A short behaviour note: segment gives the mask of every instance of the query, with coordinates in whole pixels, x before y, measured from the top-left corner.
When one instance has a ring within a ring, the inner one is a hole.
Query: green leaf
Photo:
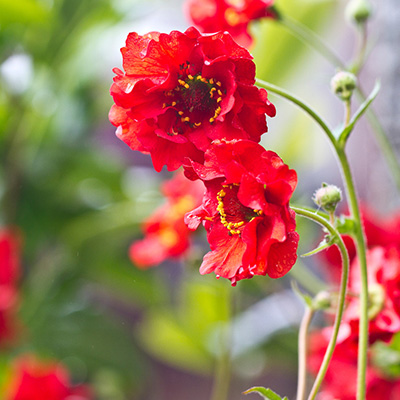
[[[329,247],[334,243],[332,240],[328,240],[326,237],[318,246],[318,247],[306,253],[301,255],[301,257],[308,257],[316,254],[324,250]]]
[[[271,400],[289,400],[286,396],[283,398],[270,389],[269,389],[262,387],[253,387],[242,393],[247,395],[247,394],[255,392],[256,393],[260,394],[264,399]]]
[[[353,116],[348,126],[345,127],[341,133],[338,140],[341,145],[344,146],[357,121],[364,113],[368,108],[372,102],[376,97],[380,89],[380,82],[376,81],[375,85],[372,91],[366,100],[361,104],[359,108]]]
[[[350,235],[354,233],[355,225],[354,220],[346,217],[342,215],[340,217],[336,219],[336,228],[340,234],[350,234]]]

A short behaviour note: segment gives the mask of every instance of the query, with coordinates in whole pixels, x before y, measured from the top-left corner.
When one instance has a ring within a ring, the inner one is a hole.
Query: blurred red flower
[[[273,18],[278,17],[275,11],[272,7],[275,0],[190,0],[187,4],[187,12],[194,25],[198,27],[203,32],[211,33],[219,31],[228,31],[238,43],[245,47],[249,47],[252,43],[252,38],[248,31],[248,26],[251,21],[266,17]]]
[[[381,246],[385,247],[390,246],[394,246],[400,250],[400,212],[385,219],[374,214],[370,209],[363,205],[361,214],[368,248],[370,249],[376,246]],[[329,267],[328,271],[331,279],[336,282],[340,282],[341,268],[341,257],[339,251],[335,246],[330,246],[325,252],[321,253],[329,263]],[[350,258],[350,262],[352,262],[356,256],[356,250],[354,241],[349,235],[343,235],[342,237],[346,245]]]
[[[175,176],[170,180],[162,184],[162,192],[166,198],[166,203],[157,209],[143,224],[143,230],[145,234],[145,238],[132,244],[129,251],[131,259],[135,265],[141,268],[145,268],[159,264],[166,259],[172,257],[176,257],[184,253],[188,248],[190,243],[189,238],[191,232],[184,222],[184,215],[189,211],[201,203],[204,192],[204,184],[200,181],[191,181],[186,178],[181,170],[175,174]]]
[[[88,400],[92,398],[89,388],[83,385],[75,386],[71,384],[68,372],[64,366],[60,363],[54,362],[43,362],[30,355],[19,358],[14,363],[11,374],[11,380],[6,390],[6,400]]]
[[[269,102],[266,90],[255,87],[255,65],[249,52],[235,43],[228,33],[219,33],[212,35],[202,35],[194,28],[189,28],[185,33],[174,31],[169,34],[154,32],[141,36],[136,33],[129,33],[126,44],[122,49],[124,72],[115,68],[116,77],[110,91],[116,104],[111,107],[109,116],[111,123],[118,127],[116,135],[133,149],[151,154],[155,170],[160,171],[165,164],[170,171],[179,168],[187,157],[198,162],[203,162],[204,152],[213,140],[224,138],[243,138],[258,142],[261,135],[267,131],[266,114],[272,117],[275,113],[275,107]]]
[[[346,341],[336,345],[335,350],[325,377],[318,399],[323,400],[356,400],[357,364],[357,343]],[[400,379],[391,379],[385,376],[373,366],[369,365],[367,369],[366,382],[366,400],[398,400],[400,397]],[[309,368],[312,373],[317,374],[326,350],[328,343],[328,337],[321,331],[312,334],[310,340]]]
[[[400,332],[400,251],[394,247],[382,248],[384,247],[375,247],[367,252],[368,279],[369,293],[369,342],[371,344],[378,340],[389,341],[395,332]],[[358,257],[353,262],[351,270],[349,285],[349,301],[344,313],[339,338],[340,341],[349,340],[357,341],[359,334],[359,294],[361,290],[360,271]]]
[[[201,275],[214,271],[217,275],[230,279],[233,285],[240,279],[250,278],[254,275],[268,275],[272,278],[279,278],[286,274],[294,264],[297,257],[296,252],[299,238],[295,230],[295,217],[288,204],[297,183],[297,176],[295,170],[290,170],[274,152],[266,150],[258,144],[247,140],[216,141],[205,154],[205,165],[194,162],[185,168],[188,178],[203,180],[207,189],[202,205],[186,215],[185,220],[190,229],[195,229],[203,221],[206,230],[211,250],[204,258],[200,270]]]
[[[13,229],[4,228],[0,230],[0,346],[8,344],[16,338],[17,328],[16,312],[18,300],[18,294],[16,285],[20,275],[20,238],[18,232]]]

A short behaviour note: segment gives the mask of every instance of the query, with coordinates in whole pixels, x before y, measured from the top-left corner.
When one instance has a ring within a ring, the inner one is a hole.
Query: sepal
[[[253,393],[253,392],[257,393],[262,397],[267,400],[289,400],[286,396],[282,398],[281,396],[275,393],[275,392],[268,388],[269,389],[262,387],[253,387],[242,393],[248,395],[246,394]]]

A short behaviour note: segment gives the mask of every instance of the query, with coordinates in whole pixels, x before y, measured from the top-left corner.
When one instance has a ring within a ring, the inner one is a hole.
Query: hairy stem
[[[306,392],[306,384],[307,380],[306,363],[308,350],[307,341],[308,330],[313,316],[314,315],[314,311],[311,307],[307,306],[301,323],[299,331],[298,344],[298,371],[297,394],[297,400],[305,400]]]
[[[342,257],[342,271],[340,288],[336,314],[332,335],[325,354],[320,368],[309,396],[307,400],[313,400],[316,396],[324,378],[334,351],[343,313],[346,293],[349,265],[349,256],[345,245],[339,233],[329,222],[329,221],[315,213],[305,209],[294,207],[291,208],[296,212],[296,214],[307,218],[321,225],[328,230],[328,231],[334,238]]]
[[[331,48],[316,34],[305,26],[297,21],[292,19],[287,16],[282,16],[278,21],[286,28],[296,37],[300,39],[307,44],[314,48],[328,60],[334,65],[341,68],[345,68],[344,64]]]
[[[360,310],[359,333],[358,364],[357,393],[357,400],[364,400],[366,393],[366,377],[367,361],[368,339],[368,282],[367,271],[366,248],[366,243],[361,222],[361,217],[354,184],[348,161],[344,149],[336,146],[337,153],[342,169],[343,176],[346,186],[346,191],[351,215],[355,223],[354,232],[354,236],[356,240],[356,246],[360,267],[361,290],[360,297]]]
[[[224,296],[226,300],[227,307],[229,308],[227,318],[224,322],[219,333],[219,347],[218,345],[219,352],[217,356],[217,360],[214,375],[214,382],[211,395],[209,400],[228,400],[230,380],[231,376],[231,360],[230,349],[231,339],[230,324],[229,324],[231,316],[231,288],[224,288]]]

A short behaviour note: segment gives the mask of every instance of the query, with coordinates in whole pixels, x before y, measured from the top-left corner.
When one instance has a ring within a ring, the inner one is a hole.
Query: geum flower
[[[131,245],[129,252],[132,261],[138,268],[146,268],[157,265],[169,258],[175,258],[185,253],[190,245],[190,238],[191,232],[184,222],[184,216],[187,212],[201,204],[202,199],[205,189],[202,181],[191,181],[186,178],[181,170],[176,173],[172,179],[163,183],[161,190],[167,201],[162,205],[148,218],[144,222],[142,228],[145,234],[145,238],[135,242]]]
[[[196,229],[200,222],[204,223],[211,251],[205,255],[199,272],[203,275],[213,271],[219,276],[230,279],[234,286],[238,280],[258,275],[268,275],[272,278],[279,278],[286,274],[294,264],[297,257],[296,253],[299,237],[295,230],[295,216],[288,204],[297,183],[297,176],[295,170],[290,170],[274,152],[266,150],[258,144],[247,140],[216,141],[205,154],[205,161],[204,165],[192,161],[186,168],[186,175],[191,179],[200,179],[205,182],[206,190],[202,205],[185,216],[185,220],[190,229]]]
[[[368,249],[371,249],[377,246],[388,247],[395,247],[400,251],[400,212],[385,218],[376,215],[367,207],[363,204],[361,211],[361,215]],[[342,265],[340,253],[336,246],[331,246],[321,254],[329,264],[328,272],[332,280],[336,282],[340,282],[341,270],[341,265]],[[351,236],[343,235],[342,238],[344,240],[351,262],[356,258],[356,250],[354,241]]]
[[[356,400],[357,382],[357,343],[347,341],[337,344],[324,379],[322,387],[318,399],[323,400]],[[384,375],[376,366],[372,365],[370,354],[368,354],[366,380],[366,400],[398,400],[400,397],[400,380],[391,378]],[[318,372],[328,345],[329,339],[323,331],[317,331],[312,334],[310,338],[310,353],[308,359],[308,366],[311,372],[316,375]]]
[[[0,230],[0,347],[8,344],[15,339],[18,329],[18,325],[16,316],[18,301],[18,297],[17,282],[20,276],[21,271],[20,264],[20,240],[19,233],[14,229],[8,228],[4,228]]]
[[[179,168],[187,157],[202,164],[204,157],[204,152],[214,139],[247,139],[258,142],[261,135],[267,131],[266,114],[272,117],[275,113],[275,107],[269,102],[266,90],[255,87],[255,65],[249,52],[235,43],[230,35],[225,32],[202,36],[195,28],[189,28],[185,33],[174,31],[169,34],[154,32],[141,36],[136,33],[130,33],[122,50],[124,72],[115,68],[116,77],[110,91],[115,102],[110,111],[109,116],[111,123],[118,127],[116,132],[117,136],[135,150],[150,154],[156,171],[160,171],[165,164],[170,171]]]
[[[367,255],[369,300],[369,339],[370,345],[378,340],[389,341],[395,333],[400,332],[400,251],[394,247],[375,247],[367,251]],[[339,341],[349,341],[358,342],[359,330],[359,309],[360,307],[359,296],[361,289],[361,283],[359,262],[357,257],[353,262],[350,276],[349,287],[349,301],[344,313],[339,336]]]
[[[73,386],[70,380],[69,374],[67,370],[61,363],[52,361],[43,361],[38,359],[32,355],[24,355],[15,360],[13,364],[9,382],[6,388],[6,400],[81,400],[88,400],[93,398],[90,388],[83,385]]]
[[[249,22],[263,18],[276,18],[277,14],[273,7],[274,0],[190,0],[187,4],[187,13],[194,25],[198,27],[203,32],[211,33],[219,31],[228,31],[236,41],[244,47],[248,47],[252,44],[253,40],[249,32]]]

